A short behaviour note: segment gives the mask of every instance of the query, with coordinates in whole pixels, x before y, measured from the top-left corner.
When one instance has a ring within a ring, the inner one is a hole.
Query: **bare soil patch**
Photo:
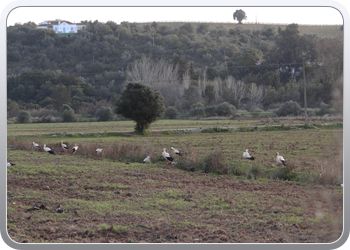
[[[299,183],[268,180],[264,181],[252,181],[232,176],[222,175],[218,176],[180,170],[174,167],[155,164],[144,165],[119,163],[106,160],[91,160],[78,156],[73,160],[81,162],[82,166],[60,169],[54,173],[45,173],[45,168],[33,174],[24,171],[20,166],[33,163],[38,155],[29,153],[26,157],[26,162],[19,160],[17,168],[12,168],[7,177],[8,232],[11,238],[17,242],[95,243],[99,242],[108,243],[144,242],[191,243],[255,243],[262,242],[287,243],[294,242],[309,243],[332,242],[338,239],[342,233],[343,203],[341,187],[328,185],[304,185]],[[73,156],[44,157],[47,164],[51,164],[51,168],[70,163]],[[27,210],[36,206],[44,205],[47,210],[39,209]],[[58,204],[63,209],[63,213],[56,212]]]

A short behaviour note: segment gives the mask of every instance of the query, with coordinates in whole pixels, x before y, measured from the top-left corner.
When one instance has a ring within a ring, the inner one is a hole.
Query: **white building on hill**
[[[40,23],[39,23],[37,27],[38,28],[46,29],[50,28],[54,29],[56,33],[77,33],[78,31],[79,30],[86,27],[85,25],[77,23],[72,23],[68,21],[57,19],[53,21],[48,20]]]

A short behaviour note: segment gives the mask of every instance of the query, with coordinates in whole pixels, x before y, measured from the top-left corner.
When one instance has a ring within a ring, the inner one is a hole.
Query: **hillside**
[[[309,25],[299,24],[299,31],[301,35],[315,35],[321,38],[332,37],[334,38],[342,34],[341,25]],[[211,30],[217,27],[222,27],[228,30],[231,29],[235,29],[239,27],[243,29],[254,31],[258,30],[259,31],[266,29],[266,27],[271,27],[277,30],[279,26],[281,29],[285,29],[289,24],[267,23],[243,23],[243,25],[237,23],[237,21],[230,23],[221,23],[213,22],[207,23],[210,27]],[[158,22],[158,24],[163,25],[168,25],[174,28],[178,28],[186,22]],[[192,21],[192,24],[196,27],[204,23],[200,22],[196,23]],[[147,24],[151,25],[151,23],[140,23],[138,27],[143,27],[141,26]]]
[[[96,113],[99,103],[113,108],[115,101],[121,93],[126,82],[141,81],[159,90],[166,100],[165,107],[174,106],[180,113],[187,114],[194,105],[200,102],[207,106],[211,106],[227,102],[239,109],[253,111],[257,109],[269,109],[291,100],[303,106],[304,94],[302,86],[303,61],[307,63],[305,70],[308,84],[307,100],[309,108],[319,108],[322,103],[330,106],[333,102],[333,91],[342,86],[343,58],[343,36],[339,26],[310,26],[293,24],[283,25],[216,23],[133,23],[123,22],[119,25],[113,22],[85,21],[86,29],[79,31],[75,36],[63,37],[58,36],[51,30],[37,29],[34,23],[10,26],[7,33],[8,106],[13,106],[8,113],[10,118],[16,116],[20,109],[38,109],[43,108],[58,111],[62,105],[61,96],[67,96],[64,102],[70,105],[76,113],[91,117]],[[234,91],[241,87],[241,92]]]

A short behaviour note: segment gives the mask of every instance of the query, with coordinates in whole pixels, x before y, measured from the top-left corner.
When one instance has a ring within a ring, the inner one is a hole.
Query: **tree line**
[[[340,29],[338,37],[320,38],[313,34],[300,35],[297,24],[290,24],[284,29],[277,26],[265,26],[260,30],[249,30],[243,26],[227,29],[220,25],[213,27],[205,23],[183,23],[178,25],[151,23],[135,23],[123,22],[119,25],[113,22],[83,21],[86,27],[73,36],[58,37],[53,30],[37,29],[35,23],[16,24],[7,28],[7,59],[8,117],[15,117],[21,109],[44,109],[60,111],[65,103],[78,114],[92,118],[101,107],[114,109],[114,105],[120,97],[127,82],[142,82],[159,91],[164,98],[165,107],[175,107],[178,112],[189,113],[194,104],[201,103],[206,107],[218,105],[225,102],[237,108],[252,111],[258,108],[266,110],[276,108],[282,103],[293,101],[303,106],[303,68],[307,84],[307,95],[308,107],[313,108],[320,107],[321,103],[333,105],[335,89],[342,86],[343,60],[343,34]]]

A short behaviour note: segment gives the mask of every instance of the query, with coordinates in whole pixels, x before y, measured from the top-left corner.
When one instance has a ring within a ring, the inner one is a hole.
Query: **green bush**
[[[75,114],[74,110],[67,110],[63,112],[62,111],[61,116],[63,120],[63,122],[76,122],[77,120],[77,118]]]
[[[308,117],[313,117],[317,115],[318,115],[318,109],[307,108],[307,113]],[[301,116],[305,116],[305,110],[302,108],[299,114]]]
[[[60,110],[61,116],[63,120],[63,122],[76,122],[77,120],[77,118],[74,111],[69,105],[65,104],[63,104]]]
[[[205,113],[210,117],[219,115],[216,113],[216,107],[215,105],[213,106],[209,106],[205,107]]]
[[[27,111],[23,110],[20,110],[17,116],[17,119],[18,123],[28,123],[30,120],[30,115]]]
[[[224,102],[216,106],[216,113],[220,116],[231,116],[235,114],[236,112],[236,107],[231,104],[227,102]]]
[[[330,107],[330,105],[323,102],[321,102],[320,107],[318,114],[322,116],[328,113],[328,111]]]
[[[67,104],[63,104],[60,110],[61,115],[64,111],[70,110],[74,110]]]
[[[109,107],[102,106],[101,108],[96,111],[95,116],[96,118],[97,116],[98,121],[109,121],[113,119],[113,113],[111,108]]]
[[[41,123],[49,123],[53,122],[54,119],[52,115],[47,115],[49,116],[42,117],[40,120]]]
[[[176,119],[178,115],[178,113],[175,107],[169,106],[166,110],[164,116],[165,117],[169,119]]]
[[[277,115],[279,116],[283,116],[294,115],[296,116],[300,114],[301,108],[299,104],[298,103],[291,100],[282,104],[280,108],[277,111]]]
[[[331,114],[335,114],[336,112],[334,108],[332,108],[330,104],[327,104],[323,102],[321,102],[320,107],[317,113],[317,115],[324,116],[322,115]]]
[[[205,108],[203,104],[199,102],[198,103],[191,105],[190,114],[190,116],[203,116],[205,113]]]

